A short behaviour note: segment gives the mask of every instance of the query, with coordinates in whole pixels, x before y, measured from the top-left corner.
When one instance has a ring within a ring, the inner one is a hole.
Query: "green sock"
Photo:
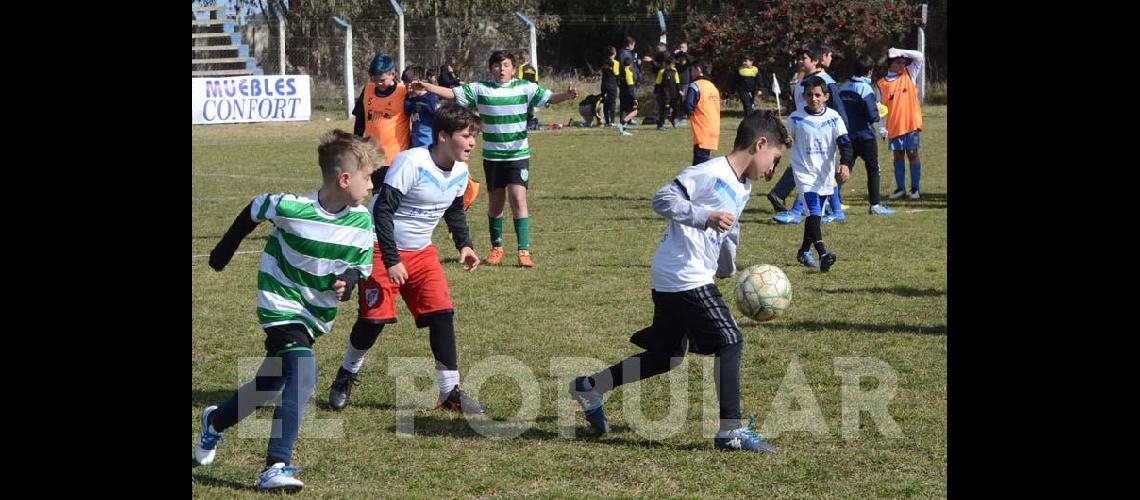
[[[530,246],[530,221],[529,217],[524,217],[522,218],[514,218],[514,225],[518,240],[518,250],[528,250]]]
[[[491,242],[493,247],[502,247],[503,223],[503,217],[492,217],[488,216]]]

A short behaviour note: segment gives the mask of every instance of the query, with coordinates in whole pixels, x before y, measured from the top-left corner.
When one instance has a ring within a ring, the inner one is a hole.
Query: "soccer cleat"
[[[504,251],[503,247],[497,246],[492,248],[487,256],[484,261],[485,264],[490,265],[500,265],[502,259],[504,255]]]
[[[797,253],[797,261],[807,267],[814,268],[819,267],[818,263],[813,255],[810,250],[805,251]]]
[[[223,437],[222,433],[213,432],[210,427],[209,420],[210,415],[219,407],[214,405],[206,408],[203,412],[201,419],[201,429],[195,446],[194,455],[195,462],[200,465],[208,465],[214,461],[217,444],[221,441]]]
[[[770,192],[767,195],[767,199],[771,204],[773,208],[773,213],[787,212],[788,208],[784,204],[782,200],[777,197],[777,196]]]
[[[286,466],[283,462],[278,462],[261,472],[256,485],[257,489],[263,491],[297,491],[303,488],[304,484],[292,475],[300,471],[300,467]]]
[[[437,401],[435,408],[458,412],[461,411],[466,414],[478,414],[485,413],[485,408],[475,400],[471,398],[456,385],[450,392],[446,393],[441,392]]]
[[[904,197],[907,193],[903,190],[901,189],[897,189],[888,196],[889,199],[894,200],[900,199]]]
[[[822,223],[838,222],[840,223],[845,222],[846,218],[844,212],[838,212],[840,213],[826,215],[821,218]]]
[[[529,250],[518,250],[518,267],[530,268],[534,266]]]
[[[731,431],[720,431],[714,439],[715,447],[723,451],[747,451],[757,453],[768,453],[775,452],[777,448],[763,440],[762,435],[755,431],[755,414],[751,414],[748,425]]]
[[[891,215],[896,213],[895,210],[891,209],[884,204],[878,204],[872,205],[869,209],[869,214],[874,215]]]
[[[601,434],[608,433],[610,430],[607,419],[602,408],[604,400],[602,395],[593,390],[589,377],[582,376],[576,378],[571,382],[569,390],[571,397],[581,405],[584,411],[585,416],[591,427]]]
[[[784,211],[786,212],[781,212],[775,215],[773,218],[777,223],[784,224],[799,224],[803,221],[801,217],[798,213],[791,211]]]
[[[840,205],[840,209],[841,211],[845,211],[849,209],[851,207],[849,206],[841,203]]]
[[[836,261],[838,256],[833,252],[827,252],[820,256],[820,263],[819,267],[821,272],[828,272],[829,270]]]
[[[340,410],[346,407],[349,403],[354,386],[361,384],[357,375],[340,367],[333,382],[330,387],[329,392],[329,402],[331,407],[335,410]]]
[[[667,131],[663,125],[660,125],[656,127],[657,132],[658,131],[663,132]]]
[[[921,199],[920,198],[920,192],[916,189],[912,189],[909,194],[909,198],[913,200]]]

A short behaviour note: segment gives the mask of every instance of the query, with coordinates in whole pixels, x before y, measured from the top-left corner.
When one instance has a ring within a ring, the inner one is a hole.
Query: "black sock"
[[[743,341],[722,347],[717,351],[714,362],[721,420],[720,430],[725,431],[733,430],[740,427],[741,412],[739,367],[743,350]]]
[[[635,382],[664,373],[678,366],[683,359],[684,351],[677,353],[646,351],[629,357],[597,373],[590,377],[594,390],[599,393],[607,392],[621,385]],[[629,366],[625,366],[628,362]]]
[[[817,251],[820,255],[827,253],[822,239],[821,224],[821,216],[809,216],[806,228]]]
[[[362,351],[370,349],[375,343],[382,331],[384,323],[376,323],[370,320],[359,318],[353,326],[350,335],[350,342],[354,348]]]
[[[457,370],[457,357],[453,318],[453,312],[449,311],[444,313],[437,313],[427,317],[431,350],[436,361],[436,370]]]
[[[813,216],[809,216],[804,226],[803,237],[799,253],[809,251],[814,240],[810,229],[811,227],[810,221],[813,219]],[[816,215],[815,219],[820,219]]]

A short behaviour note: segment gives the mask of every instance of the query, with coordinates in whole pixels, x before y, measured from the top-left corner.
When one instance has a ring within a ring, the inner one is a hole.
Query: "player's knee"
[[[371,348],[375,343],[381,333],[385,323],[381,320],[376,320],[364,318],[358,318],[352,329],[350,336],[350,341],[353,347],[359,350],[366,350]]]

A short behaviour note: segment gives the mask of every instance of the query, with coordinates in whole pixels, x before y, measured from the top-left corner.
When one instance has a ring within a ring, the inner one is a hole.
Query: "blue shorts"
[[[803,195],[805,205],[808,210],[810,216],[822,216],[822,198],[818,193],[812,192],[804,192]]]
[[[890,151],[909,150],[916,150],[920,148],[919,131],[913,131],[889,140],[888,146]]]

